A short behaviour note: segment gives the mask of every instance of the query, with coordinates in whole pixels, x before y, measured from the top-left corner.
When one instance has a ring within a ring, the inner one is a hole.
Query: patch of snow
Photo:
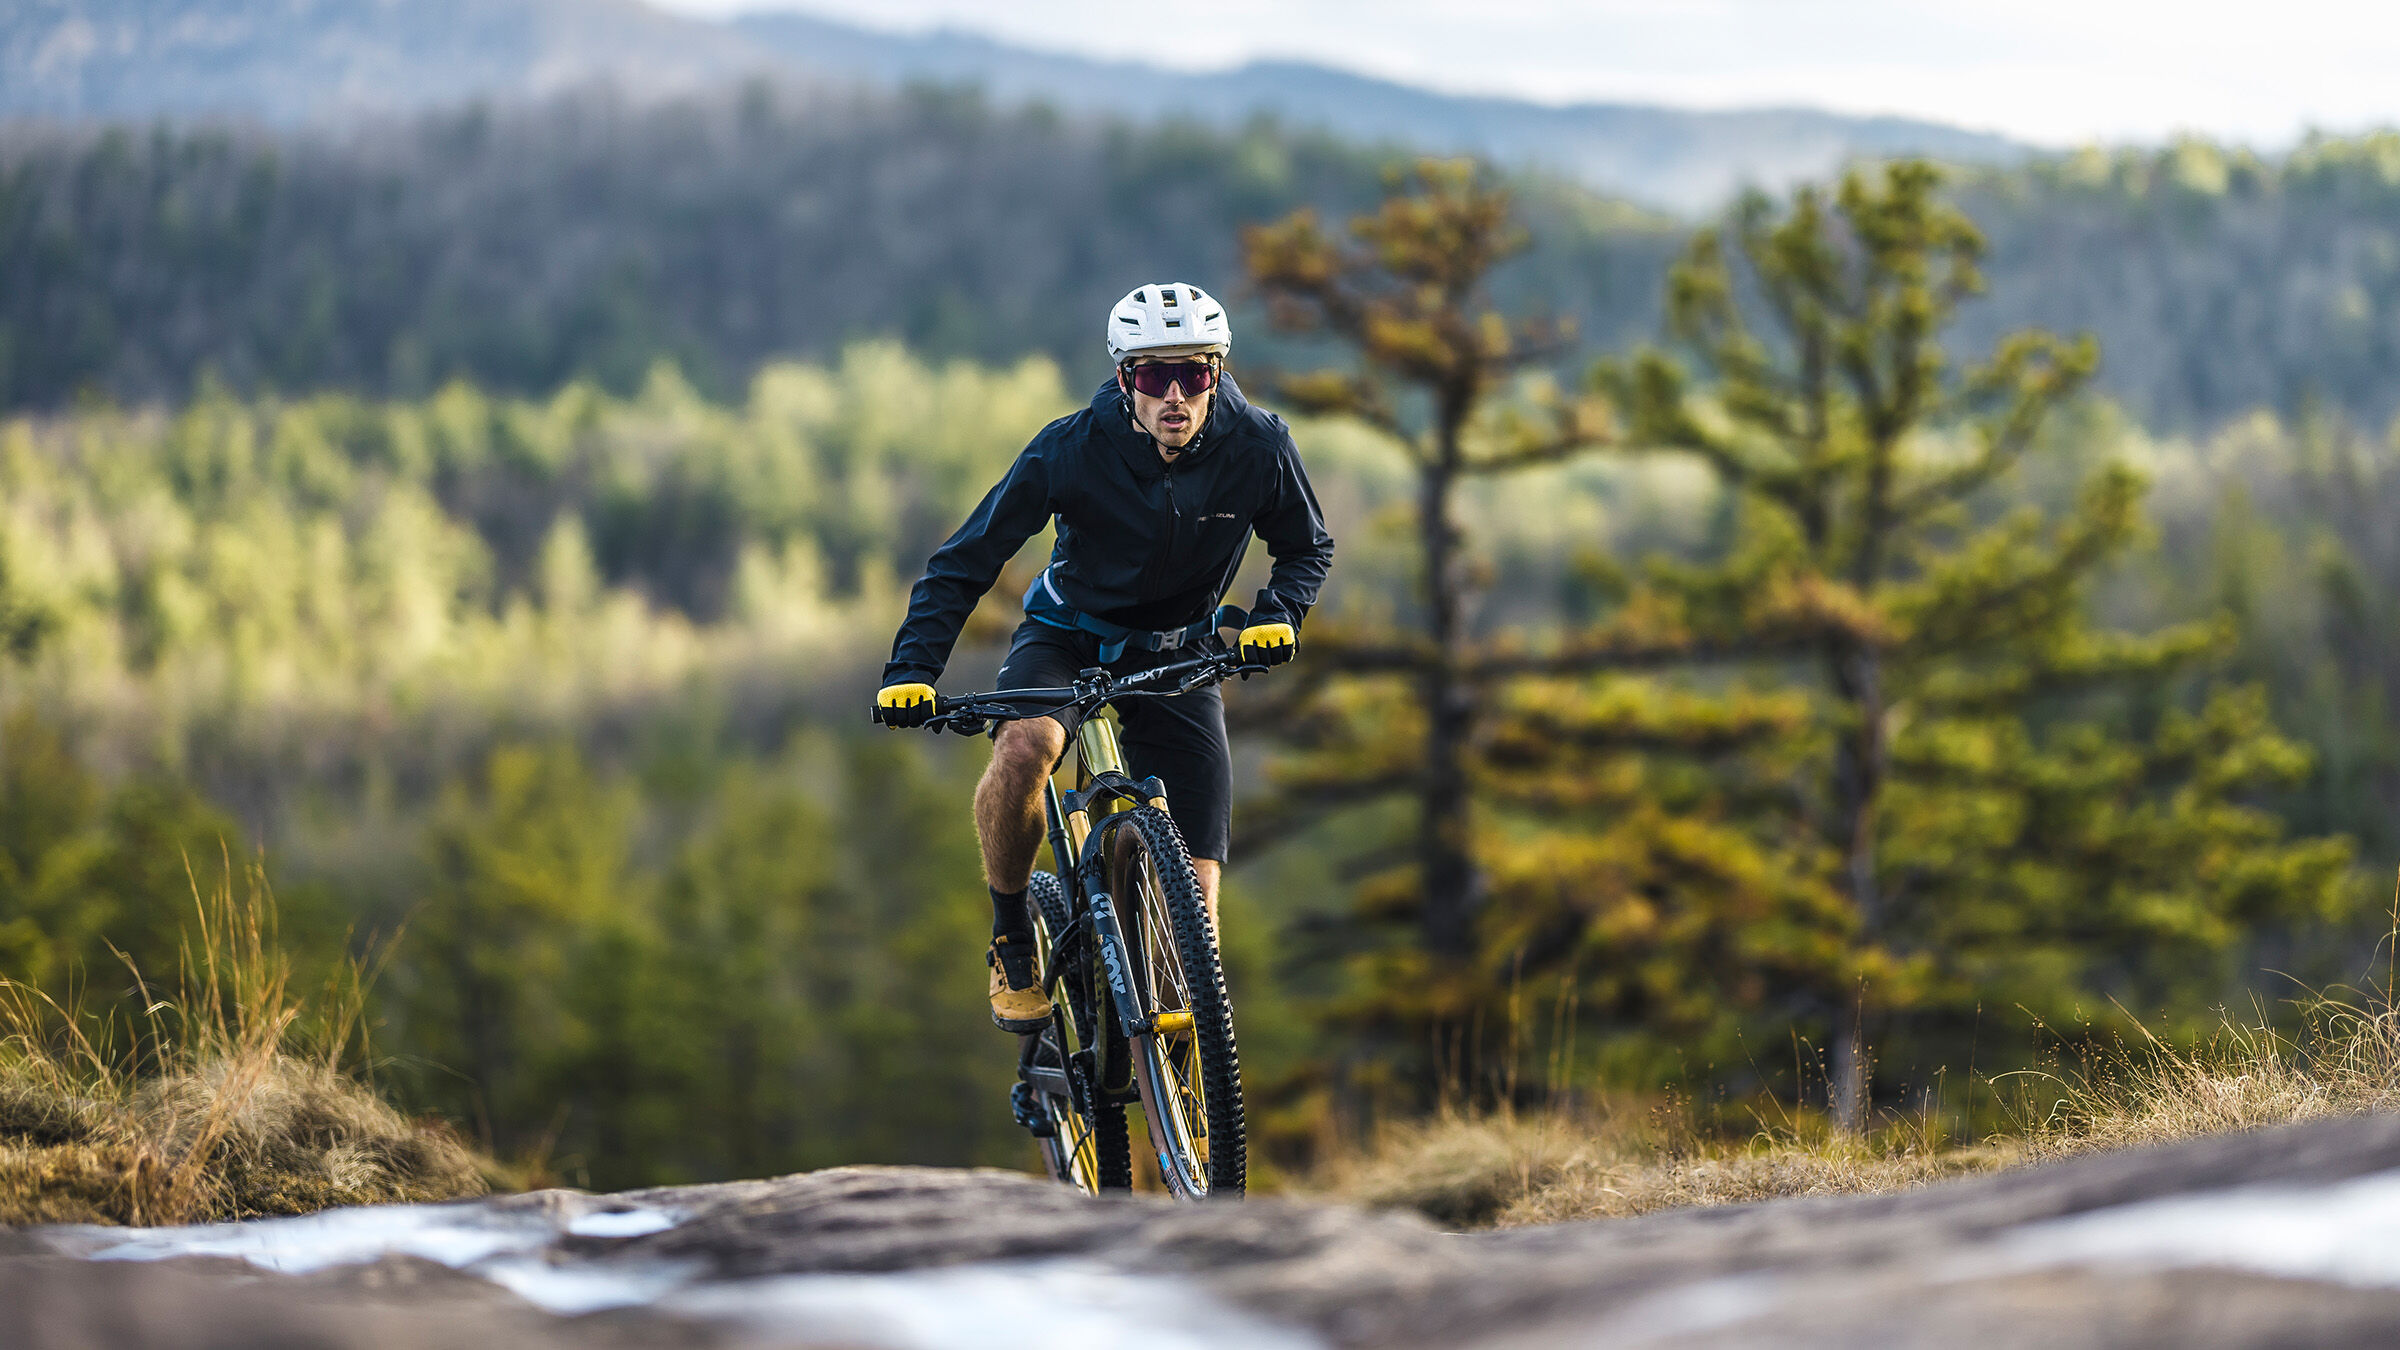
[[[682,1215],[653,1207],[585,1212],[565,1221],[534,1210],[507,1210],[472,1203],[366,1207],[239,1223],[146,1229],[83,1227],[39,1230],[54,1250],[91,1260],[146,1261],[188,1256],[236,1257],[266,1271],[299,1274],[395,1256],[421,1257],[489,1281],[554,1314],[575,1315],[614,1308],[649,1307],[676,1317],[734,1323],[766,1333],[804,1331],[808,1336],[880,1350],[933,1350],[971,1342],[984,1350],[1043,1350],[1060,1343],[1129,1343],[1159,1350],[1211,1350],[1228,1344],[1270,1350],[1314,1350],[1320,1340],[1226,1306],[1186,1281],[1128,1274],[1080,1262],[996,1263],[874,1275],[801,1275],[709,1282],[700,1263],[579,1260],[554,1250],[562,1234],[605,1239],[641,1236],[675,1227]]]
[[[636,1208],[627,1210],[591,1212],[577,1217],[567,1225],[566,1231],[571,1235],[607,1238],[626,1238],[653,1234],[673,1228],[681,1221],[680,1216],[657,1208]]]
[[[1062,1344],[1138,1345],[1147,1350],[1218,1350],[1229,1344],[1257,1350],[1313,1350],[1324,1342],[1296,1329],[1273,1324],[1223,1304],[1187,1283],[1167,1278],[1131,1275],[1079,1261],[983,1264],[887,1274],[786,1276],[692,1286],[659,1300],[656,1310],[690,1318],[733,1322],[763,1333],[805,1328],[810,1336],[881,1350],[941,1350],[970,1343],[982,1350],[1046,1350]]]
[[[294,1275],[400,1255],[423,1258],[490,1281],[549,1311],[566,1315],[646,1304],[690,1280],[697,1268],[664,1262],[641,1266],[560,1263],[549,1252],[563,1230],[552,1217],[532,1211],[499,1211],[473,1203],[363,1207],[239,1223],[144,1229],[85,1227],[46,1230],[52,1246],[66,1254],[107,1261],[145,1261],[187,1256],[232,1256],[269,1271]],[[680,1216],[658,1208],[587,1212],[566,1222],[563,1231],[576,1236],[618,1238],[661,1232],[680,1223]]]
[[[306,1273],[334,1266],[363,1263],[389,1255],[411,1255],[463,1270],[492,1258],[538,1250],[556,1240],[557,1227],[537,1214],[498,1212],[476,1205],[393,1205],[329,1210],[302,1216],[172,1228],[84,1228],[51,1231],[64,1237],[61,1249],[96,1260],[158,1260],[181,1256],[223,1256],[241,1258],[260,1268],[281,1273]]]
[[[2278,1276],[2370,1287],[2400,1287],[2400,1172],[2385,1172],[2322,1186],[2238,1188],[2137,1203],[2020,1227],[2000,1239],[2002,1259],[2022,1269],[2119,1261],[2178,1266],[2227,1267]]]
[[[1797,1287],[1788,1277],[1747,1273],[1706,1279],[1640,1298],[1605,1321],[1610,1341],[1628,1344],[1675,1343],[1764,1316],[1775,1310]]]
[[[640,1264],[580,1265],[556,1263],[537,1254],[510,1257],[479,1263],[466,1271],[500,1286],[550,1313],[569,1316],[612,1309],[650,1306],[669,1293],[691,1282],[701,1271],[697,1263],[657,1262]]]

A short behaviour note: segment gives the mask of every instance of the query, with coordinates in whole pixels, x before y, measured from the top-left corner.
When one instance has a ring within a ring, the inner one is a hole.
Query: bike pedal
[[[1011,1093],[1012,1113],[1017,1124],[1026,1129],[1036,1138],[1055,1138],[1056,1125],[1028,1083],[1021,1082],[1013,1086]]]

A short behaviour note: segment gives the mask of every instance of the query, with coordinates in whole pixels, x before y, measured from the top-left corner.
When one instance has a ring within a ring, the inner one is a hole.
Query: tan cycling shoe
[[[1030,941],[996,936],[986,957],[990,970],[989,993],[993,1022],[1004,1031],[1021,1034],[1038,1032],[1050,1023],[1051,1005],[1033,971],[1034,962]],[[1006,960],[1003,956],[1003,948],[1012,948]],[[1015,973],[1009,969],[1010,965],[1021,966]],[[1023,979],[1023,984],[1017,984],[1012,976]],[[1012,949],[1022,945],[1022,952]]]

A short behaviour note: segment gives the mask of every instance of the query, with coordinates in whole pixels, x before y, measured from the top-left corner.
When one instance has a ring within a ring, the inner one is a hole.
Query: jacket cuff
[[[1303,615],[1291,612],[1281,602],[1262,595],[1257,606],[1250,610],[1249,623],[1253,626],[1268,623],[1285,623],[1291,625],[1296,635],[1301,629]]]

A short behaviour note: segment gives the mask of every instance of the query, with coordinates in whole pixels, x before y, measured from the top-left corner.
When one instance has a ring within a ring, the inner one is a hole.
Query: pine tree
[[[1279,381],[1281,397],[1305,412],[1353,417],[1385,432],[1405,450],[1416,479],[1416,541],[1421,606],[1411,630],[1359,633],[1323,626],[1311,636],[1313,663],[1321,671],[1399,673],[1411,680],[1418,752],[1404,760],[1335,770],[1347,797],[1378,788],[1412,787],[1419,799],[1418,888],[1423,946],[1440,961],[1463,962],[1475,951],[1473,924],[1482,886],[1471,848],[1469,756],[1479,716],[1477,648],[1464,613],[1470,587],[1468,557],[1456,517],[1457,496],[1469,480],[1554,463],[1596,446],[1608,430],[1589,401],[1556,402],[1546,423],[1514,422],[1501,437],[1473,435],[1488,403],[1525,371],[1557,357],[1568,334],[1556,322],[1506,317],[1487,294],[1491,271],[1530,243],[1506,192],[1485,180],[1470,161],[1426,161],[1400,179],[1377,211],[1353,219],[1347,243],[1329,234],[1311,209],[1245,233],[1248,267],[1282,329],[1331,335],[1357,354],[1356,366]]]
[[[2246,794],[2306,773],[2306,754],[2274,732],[2255,693],[2217,689],[2193,711],[2176,706],[2176,677],[2198,671],[2222,643],[2213,623],[2132,636],[2095,627],[2088,602],[2096,578],[2135,538],[2142,482],[2121,463],[2092,470],[2074,510],[2050,520],[2033,508],[2004,509],[1999,489],[2097,364],[2094,344],[2027,331],[2004,338],[1981,365],[1954,371],[1938,340],[1959,305],[1981,288],[1975,227],[1940,196],[1938,171],[1920,162],[1850,173],[1831,195],[1804,189],[1785,210],[1753,196],[1724,229],[1700,232],[1669,282],[1669,323],[1711,381],[1697,390],[1674,360],[1656,351],[1599,373],[1627,413],[1630,447],[1697,456],[1740,504],[1740,545],[1714,566],[1660,579],[1577,645],[1602,651],[1671,613],[1690,659],[1762,659],[1811,696],[1830,752],[1819,757],[1800,810],[1830,851],[1847,913],[1850,987],[1823,990],[1833,1025],[1830,1099],[1838,1123],[1860,1124],[1870,1098],[1869,1032],[1895,1015],[1996,995],[2052,1010],[2094,992],[2140,996],[2205,971],[2251,925],[2335,913],[2345,901],[2346,841],[2283,841],[2279,821],[2243,803]],[[1759,625],[1757,600],[1771,594],[1813,596],[1802,623]]]
[[[1438,1073],[1487,1089],[1513,1061],[1527,998],[1573,1005],[1617,1035],[1714,1053],[1749,1028],[1830,1040],[1829,1103],[1838,1122],[1860,1124],[1872,1097],[1869,1038],[1931,1037],[1981,1002],[2056,1018],[2099,998],[2183,1000],[2220,992],[2235,946],[2258,929],[2337,915],[2348,901],[2344,840],[2287,841],[2257,794],[2307,773],[2307,755],[2275,733],[2255,693],[2204,687],[2222,629],[2204,622],[2137,636],[2095,626],[2090,592],[2136,537],[2142,481],[2122,464],[2093,469],[2071,511],[2009,505],[2010,478],[2097,363],[2092,343],[2018,333],[1964,372],[1950,366],[1938,338],[1980,283],[1974,226],[1940,197],[1934,169],[1906,162],[1774,205],[1759,197],[1693,240],[1668,289],[1670,328],[1703,380],[1662,351],[1598,365],[1573,393],[1542,381],[1569,337],[1559,327],[1500,314],[1487,298],[1490,271],[1523,243],[1503,195],[1459,165],[1425,165],[1340,241],[1305,212],[1248,236],[1251,272],[1286,327],[1339,339],[1354,365],[1282,382],[1282,395],[1307,411],[1357,417],[1403,446],[1414,475],[1418,602],[1384,623],[1328,615],[1313,623],[1299,696],[1277,710],[1288,739],[1272,820],[1387,793],[1414,798],[1413,865],[1368,877],[1357,895],[1365,927],[1413,917],[1414,947],[1368,946],[1352,1027],[1435,1048]],[[1457,525],[1458,494],[1472,480],[1594,453],[1692,457],[1713,477],[1729,526],[1698,556],[1631,569],[1612,557],[1588,559],[1591,621],[1520,628],[1473,621],[1478,560]]]
[[[1790,699],[1690,695],[1661,699],[1645,688],[1594,678],[1691,651],[1673,634],[1586,650],[1475,617],[1486,566],[1459,523],[1460,498],[1475,482],[1560,464],[1613,443],[1620,433],[1603,388],[1560,390],[1546,374],[1573,342],[1564,323],[1501,313],[1489,295],[1492,272],[1528,244],[1506,193],[1465,163],[1426,161],[1399,179],[1379,210],[1353,220],[1343,241],[1305,211],[1247,235],[1249,269],[1283,329],[1338,339],[1353,364],[1277,381],[1279,396],[1306,412],[1354,418],[1382,432],[1402,451],[1413,477],[1415,602],[1389,622],[1325,614],[1311,624],[1303,680],[1274,714],[1290,753],[1277,766],[1277,800],[1257,817],[1287,830],[1317,809],[1392,795],[1413,797],[1412,864],[1382,870],[1359,886],[1358,917],[1371,930],[1411,923],[1414,944],[1370,943],[1358,997],[1344,1012],[1353,1029],[1385,1042],[1433,1049],[1434,1071],[1458,1085],[1485,1091],[1515,1023],[1492,1010],[1532,977],[1598,980],[1593,1007],[1685,1026],[1764,995],[1757,971],[1790,962],[1784,949],[1729,955],[1745,922],[1770,914],[1827,911],[1820,889],[1778,870],[1714,790],[1686,791],[1699,764],[1725,770],[1762,745],[1791,737],[1800,719]],[[1628,940],[1614,962],[1582,962],[1587,937],[1604,929]],[[1679,903],[1686,913],[1658,925],[1645,918]]]

